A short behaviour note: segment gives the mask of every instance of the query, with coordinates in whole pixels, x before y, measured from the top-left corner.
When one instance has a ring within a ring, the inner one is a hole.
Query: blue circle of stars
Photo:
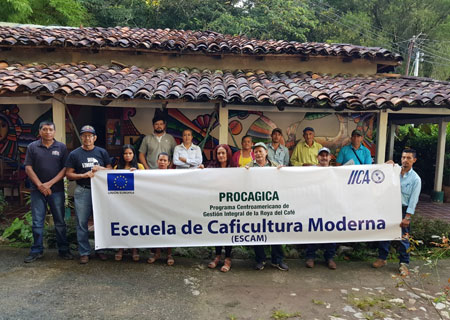
[[[128,183],[128,179],[124,176],[123,175],[119,175],[115,177],[113,181],[115,188],[122,190],[126,188]]]

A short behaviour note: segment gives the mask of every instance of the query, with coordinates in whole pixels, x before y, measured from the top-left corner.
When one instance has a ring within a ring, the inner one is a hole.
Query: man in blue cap
[[[70,153],[66,163],[66,175],[68,179],[76,181],[77,185],[74,192],[74,203],[77,220],[77,231],[78,249],[80,256],[80,263],[85,264],[89,262],[89,257],[91,253],[91,248],[89,240],[88,222],[93,213],[92,209],[91,180],[98,170],[112,169],[109,156],[105,149],[95,146],[95,142],[97,138],[95,129],[91,125],[86,125],[81,128],[80,132],[82,145]],[[98,255],[101,260],[108,259],[104,253],[99,251]]]
[[[352,131],[351,138],[351,144],[342,147],[340,151],[336,160],[336,165],[339,166],[345,164],[363,165],[364,164],[372,164],[372,159],[370,151],[362,143],[363,139],[364,139],[363,135],[360,130],[356,129]]]

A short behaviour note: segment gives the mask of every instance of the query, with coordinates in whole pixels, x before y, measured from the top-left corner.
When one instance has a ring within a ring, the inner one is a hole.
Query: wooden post
[[[63,143],[66,143],[66,137],[65,116],[65,104],[62,102],[56,99],[52,99],[52,109],[53,121],[55,124],[56,130],[55,139]]]
[[[219,111],[219,144],[228,144],[228,107],[222,103],[219,104],[218,109],[219,107],[218,113]]]
[[[443,175],[444,163],[445,148],[446,142],[446,129],[449,122],[441,120],[439,122],[439,127],[438,142],[437,149],[436,164],[435,173],[434,188],[434,192],[441,192],[442,190]],[[441,200],[437,202],[442,202]]]
[[[389,152],[388,159],[391,160],[395,160],[393,159],[394,153],[395,135],[395,134],[397,127],[397,125],[392,123],[390,126],[389,144]]]
[[[378,114],[377,129],[376,152],[376,158],[375,163],[380,164],[384,163],[385,162],[385,158],[387,138],[388,113],[384,110],[383,110]]]

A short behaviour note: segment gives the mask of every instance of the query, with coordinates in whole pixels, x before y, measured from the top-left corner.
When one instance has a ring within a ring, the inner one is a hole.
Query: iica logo
[[[352,170],[352,171],[348,180],[347,184],[369,184],[371,181],[378,184],[383,182],[385,177],[384,173],[380,170],[374,170],[371,175],[369,170]]]

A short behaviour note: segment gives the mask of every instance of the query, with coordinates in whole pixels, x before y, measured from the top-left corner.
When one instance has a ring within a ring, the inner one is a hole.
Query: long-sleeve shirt
[[[317,158],[318,152],[323,146],[315,141],[314,140],[312,146],[308,146],[303,140],[297,144],[291,156],[291,164],[294,166],[303,166],[305,163],[315,165],[319,163]]]
[[[284,146],[280,144],[276,150],[274,148],[271,143],[269,144],[268,145],[268,158],[272,161],[274,161],[279,164],[284,166],[288,166],[289,164],[289,150]]]
[[[203,161],[200,147],[193,144],[188,148],[185,147],[183,143],[176,146],[174,150],[173,161],[177,169],[182,169],[197,168]],[[181,157],[187,158],[185,163],[179,159]]]
[[[414,214],[416,206],[418,202],[421,189],[421,180],[418,174],[411,168],[410,170],[403,175],[400,175],[402,206],[407,206],[406,213],[410,214]]]

